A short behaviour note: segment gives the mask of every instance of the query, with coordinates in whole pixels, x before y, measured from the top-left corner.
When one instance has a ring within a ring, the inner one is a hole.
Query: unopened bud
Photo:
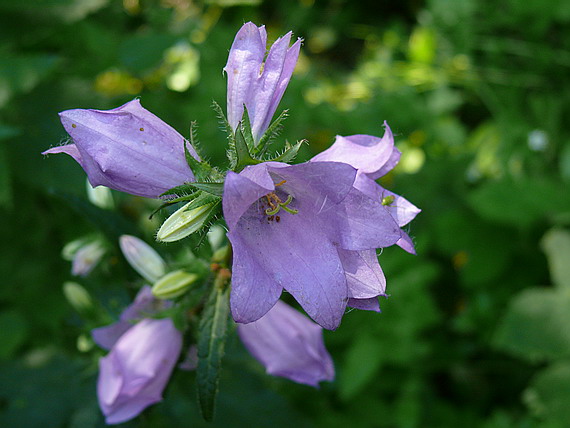
[[[165,274],[166,270],[166,264],[162,258],[155,250],[142,240],[134,236],[128,235],[122,235],[119,240],[120,247],[123,254],[131,266],[144,278],[151,282],[155,282]]]
[[[176,270],[178,271],[171,272],[164,276],[153,285],[152,292],[155,297],[161,299],[172,299],[180,296],[189,290],[190,287],[198,280],[199,276],[195,274],[186,272],[182,270]]]
[[[202,228],[208,220],[212,210],[214,203],[206,204],[194,209],[187,210],[187,207],[193,202],[190,202],[172,214],[161,226],[157,234],[157,240],[165,242],[173,242],[184,238]]]
[[[72,263],[72,274],[76,276],[85,276],[89,274],[99,262],[105,253],[106,249],[103,243],[99,240],[95,240],[82,246],[82,247],[77,250],[73,256]]]
[[[102,186],[92,187],[88,180],[86,184],[87,194],[88,198],[90,202],[100,208],[105,209],[111,209],[114,207],[114,203],[111,191],[108,187]]]
[[[65,282],[63,285],[63,292],[66,298],[73,308],[80,313],[85,313],[90,311],[93,307],[93,303],[91,297],[87,291],[80,284],[73,282]]]

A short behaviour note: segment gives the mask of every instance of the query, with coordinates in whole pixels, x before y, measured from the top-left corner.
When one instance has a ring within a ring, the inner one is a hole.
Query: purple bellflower
[[[124,310],[118,322],[92,331],[92,336],[96,344],[111,352],[99,362],[98,396],[100,406],[108,424],[116,424],[134,418],[147,407],[161,400],[161,396],[181,352],[182,340],[182,333],[176,329],[171,319],[158,319],[144,318],[154,315],[159,309],[168,307],[169,303],[154,298],[150,287],[146,286],[140,290],[134,302]]]
[[[268,312],[278,300],[283,289],[292,294],[311,318],[327,329],[337,329],[349,299],[369,299],[384,293],[385,284],[383,275],[373,262],[376,248],[391,246],[400,240],[402,232],[388,209],[381,200],[372,198],[354,187],[357,170],[349,164],[337,162],[312,162],[291,166],[273,161],[247,167],[239,173],[228,172],[224,186],[223,209],[233,249],[231,308],[234,320],[243,323],[256,321]],[[366,283],[348,280],[351,274]],[[368,306],[374,302],[364,301],[358,306]]]
[[[224,69],[228,76],[227,101],[227,115],[228,121],[234,131],[242,118],[245,104],[249,114],[254,140],[258,141],[268,127],[288,84],[298,59],[301,43],[300,38],[289,48],[289,44],[292,36],[291,32],[280,38],[272,45],[265,61],[267,34],[264,26],[258,27],[249,21],[239,30],[231,47],[227,63]]]
[[[385,175],[395,167],[399,161],[401,154],[395,146],[392,131],[385,121],[386,130],[383,138],[367,135],[337,136],[333,145],[328,149],[315,156],[311,161],[318,161],[343,162],[353,166],[358,172],[354,187],[375,200],[381,200],[401,228],[411,222],[421,210],[402,197],[383,188],[375,180]],[[415,254],[413,242],[406,232],[402,231],[402,237],[396,244],[411,254]]]
[[[247,324],[238,324],[237,331],[246,348],[266,369],[267,373],[271,375],[284,377],[298,383],[310,385],[316,387],[320,381],[332,381],[334,377],[334,367],[332,359],[324,345],[322,328],[294,309],[281,301],[277,301],[275,305],[260,320]]]
[[[120,337],[108,355],[102,358],[99,363],[99,376],[97,388],[100,407],[106,418],[107,424],[117,424],[131,419],[136,416],[147,407],[162,400],[162,393],[168,381],[181,352],[182,340],[182,335],[176,328],[170,318],[163,319],[145,319],[136,324]]]
[[[185,159],[184,143],[193,156],[198,159],[196,152],[178,132],[141,106],[139,100],[135,99],[117,108],[110,110],[77,109],[61,112],[60,117],[64,127],[72,139],[73,143],[49,149],[42,154],[66,153],[75,159],[85,171],[92,186],[103,185],[113,189],[136,195],[152,198],[157,198],[167,190],[181,184],[194,181],[194,176]]]

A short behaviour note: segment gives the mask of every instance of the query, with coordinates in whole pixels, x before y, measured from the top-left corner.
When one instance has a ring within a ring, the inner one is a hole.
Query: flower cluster
[[[247,22],[237,33],[224,68],[228,79],[226,126],[230,143],[230,170],[223,172],[203,161],[190,141],[142,107],[138,99],[112,110],[67,110],[59,115],[73,142],[47,150],[44,154],[67,153],[83,167],[92,186],[101,185],[138,196],[162,199],[165,205],[184,203],[162,226],[156,238],[163,241],[175,241],[207,228],[222,214],[229,242],[213,254],[209,274],[181,271],[167,272],[166,264],[148,245],[134,237],[121,237],[121,247],[128,261],[153,287],[142,287],[134,303],[124,311],[118,323],[92,331],[95,342],[111,352],[100,360],[99,401],[108,423],[118,423],[130,419],[159,399],[182,352],[184,334],[167,314],[174,309],[187,310],[183,296],[203,285],[222,296],[231,276],[230,308],[240,338],[251,353],[271,374],[314,386],[335,376],[332,361],[323,344],[322,328],[336,330],[348,306],[379,312],[378,296],[385,296],[386,282],[375,249],[396,245],[411,253],[415,251],[411,238],[402,230],[420,211],[404,198],[384,189],[375,181],[393,169],[401,157],[387,123],[383,138],[366,135],[337,136],[332,146],[305,163],[289,165],[301,145],[287,146],[284,153],[272,159],[267,157],[267,148],[284,115],[271,122],[298,60],[301,39],[291,44],[291,32],[276,40],[266,55],[266,29]],[[280,300],[284,289],[292,296],[315,323]]]

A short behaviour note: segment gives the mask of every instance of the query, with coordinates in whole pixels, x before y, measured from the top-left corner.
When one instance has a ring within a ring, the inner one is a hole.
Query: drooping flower
[[[380,200],[387,208],[400,227],[404,226],[411,222],[421,210],[402,197],[383,188],[375,180],[385,175],[395,167],[400,159],[401,153],[394,145],[394,139],[390,128],[385,121],[386,130],[383,138],[367,135],[337,136],[334,143],[331,147],[312,158],[311,162],[342,162],[353,166],[358,172],[354,187],[375,200]],[[411,253],[415,254],[413,242],[406,232],[402,231],[402,237],[396,244]]]
[[[157,198],[167,190],[184,183],[194,181],[194,176],[185,159],[184,144],[194,157],[198,159],[196,152],[178,132],[141,106],[139,100],[135,99],[117,108],[110,110],[77,109],[61,112],[60,116],[63,126],[72,138],[73,143],[49,149],[42,154],[66,153],[75,159],[87,173],[90,183],[94,186],[103,185],[113,189],[136,195],[152,198]]]
[[[399,227],[405,226],[420,212],[418,208],[402,197],[383,188],[375,180],[385,175],[395,167],[400,158],[400,152],[394,145],[393,135],[389,126],[385,123],[386,130],[383,138],[367,135],[337,136],[334,143],[331,147],[312,158],[311,162],[343,162],[352,166],[358,170],[353,187],[372,199],[381,203],[395,220]],[[342,258],[347,277],[350,297],[349,305],[359,309],[379,311],[377,296],[384,295],[386,281],[378,261],[375,251],[366,250],[364,251],[344,251]],[[395,243],[410,253],[415,254],[413,242],[405,231],[401,231],[401,238]]]
[[[288,84],[296,64],[300,50],[301,40],[299,39],[289,48],[289,44],[292,36],[291,32],[280,38],[272,45],[265,61],[267,34],[264,26],[257,27],[253,22],[248,22],[239,30],[231,47],[227,63],[224,69],[228,76],[227,103],[227,115],[228,121],[234,130],[242,118],[245,104],[249,113],[253,136],[257,143],[269,125]]]
[[[149,406],[162,400],[162,393],[169,379],[176,362],[180,355],[182,343],[182,335],[175,327],[171,319],[145,319],[136,324],[120,337],[108,355],[102,358],[99,363],[99,374],[97,390],[100,407],[106,418],[107,424],[117,424],[132,419]]]
[[[238,322],[246,323],[258,320],[276,303],[283,289],[291,293],[314,320],[325,328],[334,329],[339,325],[349,298],[370,298],[384,292],[381,280],[361,286],[375,289],[367,294],[355,295],[348,287],[347,274],[352,274],[350,263],[354,264],[354,257],[348,252],[369,251],[394,244],[401,238],[401,231],[386,206],[380,201],[371,198],[354,187],[357,170],[348,164],[336,162],[313,162],[290,166],[285,164],[270,162],[247,167],[239,174],[228,172],[224,185],[223,204],[224,216],[229,228],[228,236],[233,246],[233,258],[231,304],[233,319]]]
[[[268,374],[287,378],[298,383],[317,386],[320,381],[332,381],[334,377],[334,367],[332,359],[324,345],[322,328],[294,309],[281,301],[277,301],[275,305],[260,320],[247,324],[238,324],[237,331],[242,341],[250,353],[265,367]]]

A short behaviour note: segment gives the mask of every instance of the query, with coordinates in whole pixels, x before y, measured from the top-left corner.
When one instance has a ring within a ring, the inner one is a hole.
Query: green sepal
[[[233,169],[234,171],[239,173],[242,170],[247,166],[262,163],[262,160],[254,159],[251,155],[240,122],[235,135],[235,144],[236,164]]]
[[[205,306],[199,323],[198,338],[198,351],[197,384],[198,398],[202,414],[206,421],[212,421],[214,414],[215,402],[217,393],[221,368],[221,362],[224,352],[229,312],[229,293],[230,288],[222,284],[215,284]]]
[[[223,190],[224,182],[192,182],[194,183],[189,183],[191,187],[193,187],[204,192],[217,196],[221,197],[223,194]]]
[[[246,105],[243,105],[244,110],[241,122],[240,123],[240,129],[242,130],[243,136],[247,144],[248,148],[251,153],[255,151],[255,144],[253,135],[252,128],[248,112]]]
[[[221,107],[217,102],[213,101],[212,107],[216,113],[222,130],[226,132],[228,140],[228,146],[227,155],[230,165],[230,169],[233,169],[237,163],[236,149],[235,138],[234,132],[225,115]]]
[[[176,203],[194,200],[194,202],[189,205],[188,209],[192,209],[209,203],[219,201],[222,196],[214,193],[205,191],[205,190],[193,185],[195,183],[187,183],[168,190],[159,196],[179,195],[179,196],[166,201],[158,207],[150,214],[149,218],[151,218],[160,210]],[[223,189],[223,183],[201,183],[204,184],[221,184]]]
[[[267,159],[266,161],[279,162],[287,163],[292,161],[297,155],[301,147],[307,140],[300,140],[296,144],[292,146],[288,143],[286,143],[285,149],[283,153],[276,157],[271,159]]]
[[[259,155],[263,155],[266,149],[270,144],[272,139],[276,137],[282,129],[284,120],[288,117],[288,110],[284,110],[270,125],[261,138],[258,144],[255,148],[253,153],[255,156]]]
[[[184,147],[185,157],[188,165],[192,171],[195,177],[196,181],[203,181],[210,177],[213,168],[205,161],[199,161],[192,156],[188,149],[187,142],[188,141],[184,141]],[[195,122],[192,121],[190,131],[190,144],[195,148],[196,141],[195,134]]]

